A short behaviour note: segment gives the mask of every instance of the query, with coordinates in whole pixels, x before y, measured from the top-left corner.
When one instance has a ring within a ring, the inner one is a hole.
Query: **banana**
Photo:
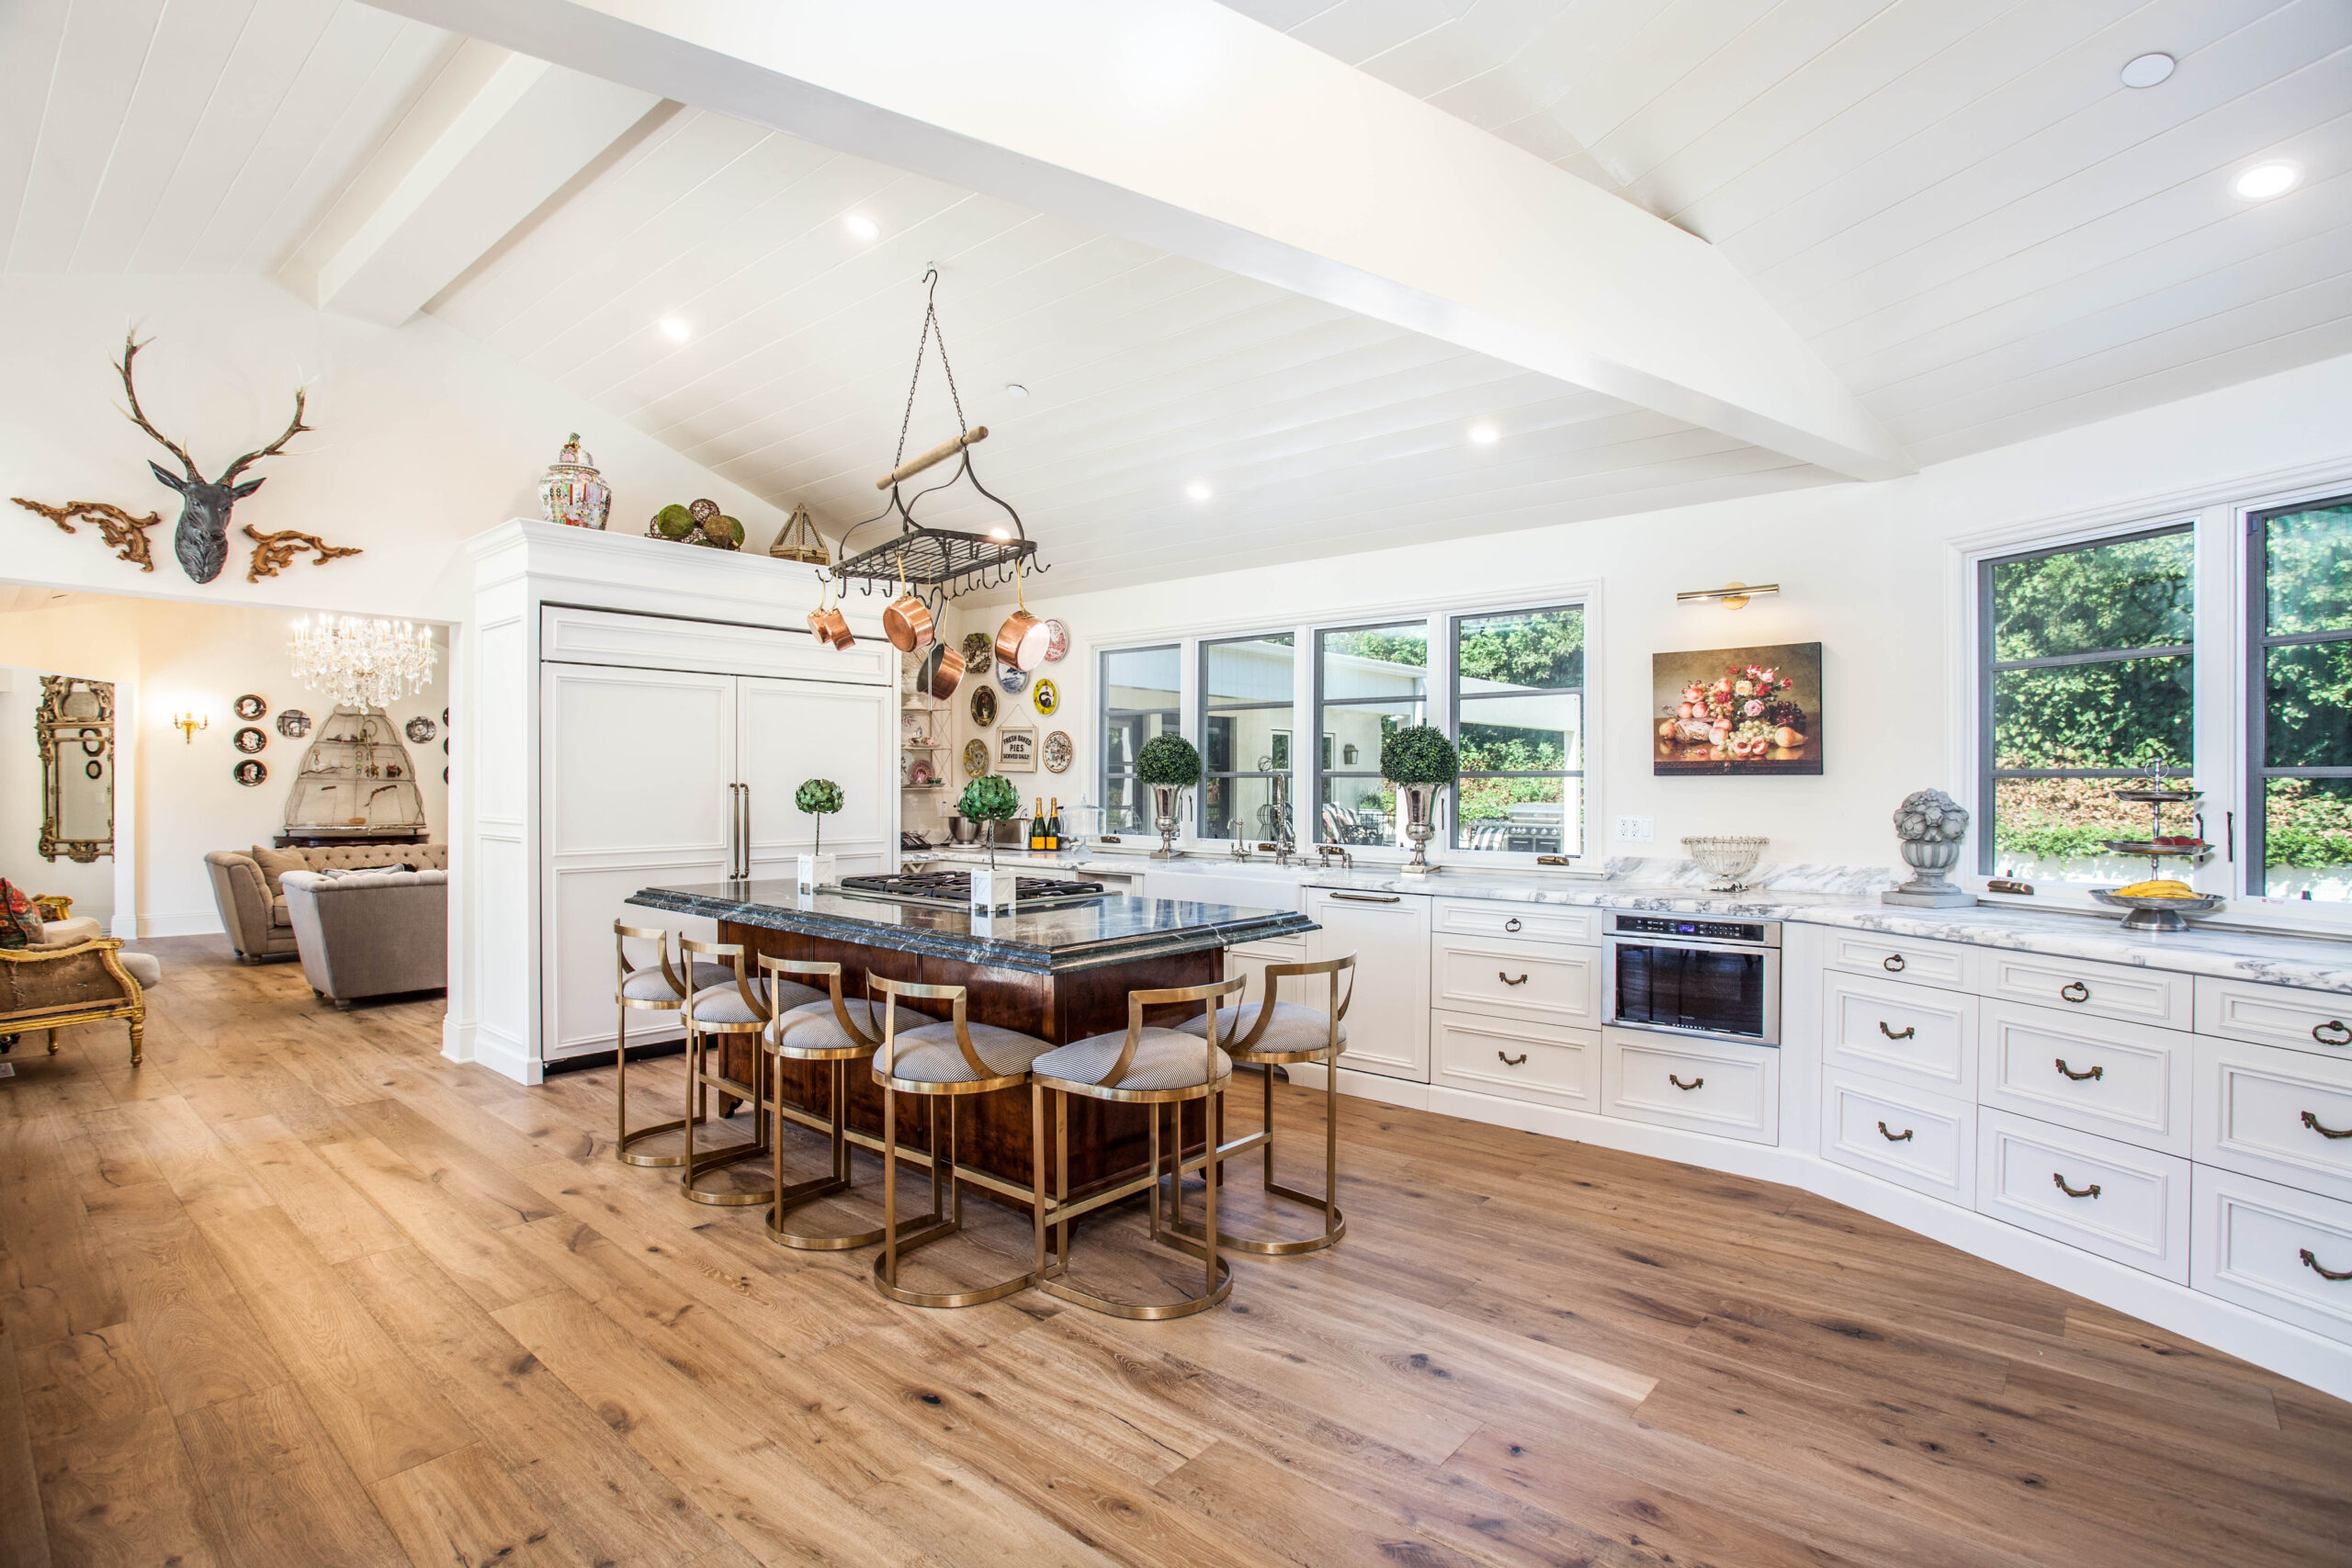
[[[2118,896],[2136,897],[2190,898],[2197,897],[2194,889],[2185,883],[2173,879],[2154,879],[2139,882],[2115,890]]]

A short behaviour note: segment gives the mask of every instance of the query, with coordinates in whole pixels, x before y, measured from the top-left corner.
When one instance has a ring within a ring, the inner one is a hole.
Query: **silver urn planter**
[[[1410,858],[1401,869],[1404,874],[1425,875],[1437,874],[1442,868],[1428,863],[1425,847],[1434,834],[1433,812],[1438,793],[1443,786],[1432,784],[1398,784],[1397,818],[1401,837],[1411,845]]]
[[[1951,882],[1946,874],[1958,863],[1971,815],[1943,792],[1932,789],[1915,792],[1899,806],[1894,817],[1902,860],[1915,871],[1911,881],[1880,895],[1883,904],[1934,908],[1972,906],[1976,897]]]
[[[1148,858],[1165,860],[1176,858],[1175,841],[1181,823],[1179,805],[1184,785],[1152,784],[1155,825],[1161,836],[1161,847]]]

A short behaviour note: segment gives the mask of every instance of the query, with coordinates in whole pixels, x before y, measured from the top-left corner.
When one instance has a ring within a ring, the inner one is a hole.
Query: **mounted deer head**
[[[300,389],[295,392],[293,419],[284,433],[268,446],[238,457],[214,480],[206,480],[187,450],[164,435],[143,414],[134,388],[133,362],[142,344],[127,333],[124,356],[117,367],[130,402],[129,417],[181,462],[185,475],[174,475],[158,463],[150,462],[151,469],[159,481],[181,494],[184,505],[175,528],[175,551],[185,572],[198,583],[210,582],[222,571],[226,558],[226,533],[234,503],[258,491],[265,479],[236,483],[243,469],[263,457],[277,455],[294,435],[314,429],[302,423],[306,394]]]

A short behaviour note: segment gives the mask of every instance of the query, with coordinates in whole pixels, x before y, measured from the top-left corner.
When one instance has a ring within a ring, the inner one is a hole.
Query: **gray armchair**
[[[379,844],[327,846],[270,852],[271,865],[266,867],[252,851],[215,851],[205,857],[221,922],[239,957],[248,964],[297,954],[298,946],[288,903],[281,890],[284,874],[295,870],[315,871],[412,864],[423,871],[446,871],[448,852],[447,844]]]
[[[291,930],[307,978],[313,989],[345,1010],[356,998],[444,988],[447,983],[447,878],[444,870],[356,872],[336,876],[312,872],[287,872],[281,878]]]

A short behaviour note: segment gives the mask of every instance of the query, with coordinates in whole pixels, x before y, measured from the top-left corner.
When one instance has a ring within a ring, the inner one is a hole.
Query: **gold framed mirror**
[[[43,822],[38,852],[46,859],[87,863],[114,853],[115,702],[112,683],[66,676],[44,675],[36,727],[44,778]]]

